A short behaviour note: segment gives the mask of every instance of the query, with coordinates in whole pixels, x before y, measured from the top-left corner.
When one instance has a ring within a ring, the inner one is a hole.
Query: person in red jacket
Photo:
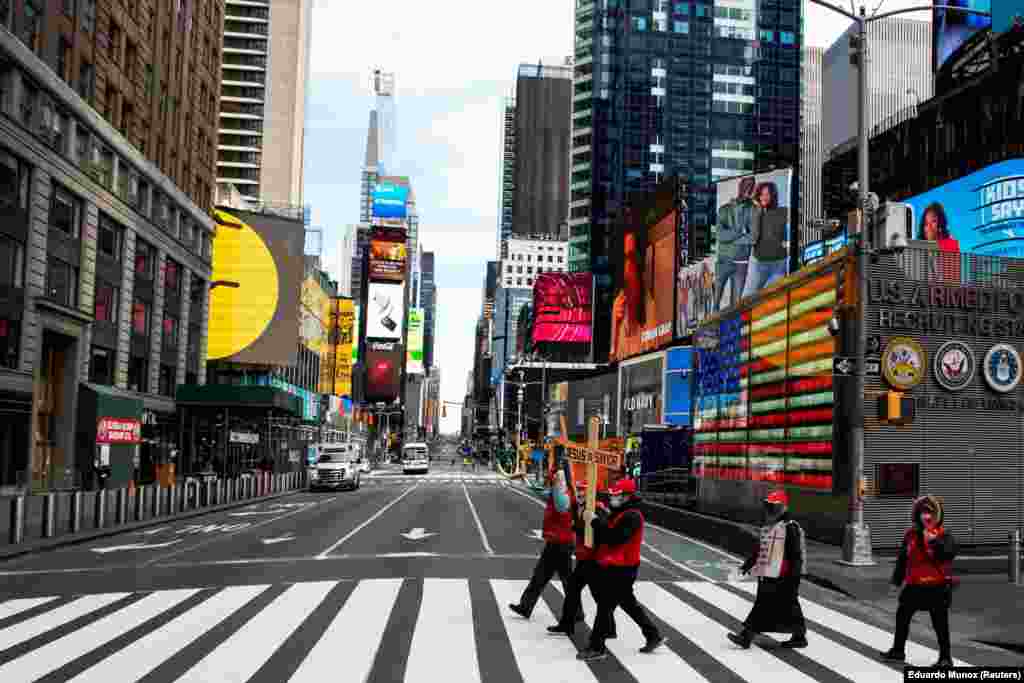
[[[606,518],[594,515],[590,521],[595,531],[596,559],[601,572],[597,612],[588,648],[578,655],[578,659],[589,662],[606,658],[608,654],[605,643],[611,632],[614,610],[619,607],[639,626],[646,640],[640,652],[652,653],[665,642],[657,627],[650,619],[634,594],[634,587],[640,564],[640,552],[643,541],[644,516],[639,508],[641,500],[636,496],[636,482],[631,479],[623,479],[609,489],[611,514]]]
[[[597,584],[600,574],[600,569],[596,560],[596,543],[594,548],[588,548],[585,544],[585,523],[584,519],[587,483],[579,481],[576,485],[576,500],[573,509],[574,528],[576,535],[575,553],[576,563],[573,573],[569,580],[561,617],[557,625],[548,627],[548,633],[557,634],[574,635],[576,621],[572,617],[580,612],[583,591],[588,585],[596,603],[599,595]],[[616,638],[614,619],[611,620],[609,638]],[[598,501],[599,514],[607,514],[607,508]]]
[[[943,526],[943,508],[940,498],[927,495],[916,500],[912,509],[913,526],[905,532],[892,578],[893,586],[902,586],[896,620],[894,643],[890,650],[882,654],[883,660],[905,662],[905,644],[909,634],[910,621],[918,610],[929,611],[939,645],[939,659],[934,667],[952,667],[949,618],[953,585],[952,562],[957,552],[956,540]]]
[[[513,603],[508,606],[515,613],[525,618],[529,619],[536,604],[545,588],[556,572],[563,584],[563,594],[568,594],[569,590],[568,584],[572,571],[572,558],[575,536],[572,526],[572,516],[564,471],[548,472],[546,479],[548,484],[547,499],[543,521],[543,537],[545,545],[530,581],[520,599],[519,603]],[[584,618],[581,607],[576,617],[581,622]]]

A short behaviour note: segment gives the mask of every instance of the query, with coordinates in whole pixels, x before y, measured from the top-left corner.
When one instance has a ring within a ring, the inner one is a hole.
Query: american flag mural
[[[695,422],[694,471],[701,478],[773,482],[830,491],[833,485],[833,413],[835,404],[832,369],[837,344],[827,328],[837,302],[838,284],[836,271],[821,273],[762,298],[755,306],[726,314],[695,332],[697,363],[695,382]]]

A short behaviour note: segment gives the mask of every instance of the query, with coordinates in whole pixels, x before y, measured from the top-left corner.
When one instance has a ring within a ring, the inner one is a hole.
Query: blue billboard
[[[693,354],[693,347],[672,348],[667,352],[665,386],[666,391],[664,424],[680,426],[691,426],[691,409]]]
[[[373,217],[383,219],[396,219],[401,220],[407,218],[406,207],[409,191],[408,187],[390,183],[380,183],[375,186],[372,196],[373,204]]]
[[[1024,0],[996,0],[992,9],[992,23],[994,32],[1003,33],[1013,30],[1024,30]]]
[[[933,52],[936,71],[940,69],[959,47],[977,32],[992,27],[992,17],[950,9],[935,9],[933,11]],[[992,12],[991,0],[936,0],[933,5],[960,7],[985,12]]]
[[[914,218],[914,238],[940,242],[941,250],[1011,258],[1024,258],[1024,159],[1014,159],[991,165],[981,170],[904,201],[912,207]]]

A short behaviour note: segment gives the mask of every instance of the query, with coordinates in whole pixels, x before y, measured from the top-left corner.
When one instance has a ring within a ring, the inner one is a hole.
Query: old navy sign
[[[630,412],[638,410],[649,410],[654,407],[655,397],[653,393],[640,393],[626,398],[623,403],[623,407],[625,411]]]
[[[112,418],[104,417],[98,421],[96,444],[137,444],[141,442],[141,424],[139,420],[123,418]]]
[[[622,458],[620,453],[587,448],[579,446],[566,446],[565,451],[566,456],[569,460],[580,463],[593,464],[618,469],[622,468]]]
[[[919,284],[871,278],[868,282],[868,302],[877,306],[899,306],[918,310],[898,311],[879,309],[877,313],[878,326],[885,331],[1011,339],[1024,338],[1024,290]],[[994,318],[994,314],[1006,317]]]

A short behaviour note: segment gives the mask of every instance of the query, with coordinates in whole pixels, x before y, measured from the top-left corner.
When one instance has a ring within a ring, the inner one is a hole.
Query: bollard
[[[101,529],[105,526],[106,510],[106,491],[103,489],[98,489],[94,499],[94,525],[96,529]]]
[[[52,538],[55,533],[55,514],[56,496],[53,492],[44,494],[43,499],[42,534],[42,538]]]
[[[115,524],[120,525],[125,523],[127,515],[127,489],[123,488],[118,488],[116,495]]]
[[[72,492],[70,506],[70,511],[69,530],[71,534],[78,533],[81,529],[82,492],[78,490]]]
[[[229,480],[225,479],[219,482],[219,486],[218,501],[222,505],[229,502],[228,497],[228,490]]]
[[[1010,545],[1008,558],[1009,582],[1020,586],[1022,582],[1021,569],[1021,531],[1018,529],[1010,534]]]
[[[156,485],[154,491],[154,497],[152,509],[152,517],[158,517],[162,516],[163,512],[164,489],[161,485]]]
[[[134,511],[134,521],[143,521],[145,514],[145,505],[147,486],[141,485],[136,488],[136,493],[133,505]]]
[[[171,485],[168,490],[168,514],[173,515],[177,512],[176,508],[177,500],[177,485]]]
[[[213,504],[214,488],[215,482],[211,480],[206,481],[206,491],[205,504],[207,507]]]
[[[24,518],[25,500],[24,496],[18,496],[11,499],[9,540],[11,544],[18,544],[22,542],[24,537]]]

